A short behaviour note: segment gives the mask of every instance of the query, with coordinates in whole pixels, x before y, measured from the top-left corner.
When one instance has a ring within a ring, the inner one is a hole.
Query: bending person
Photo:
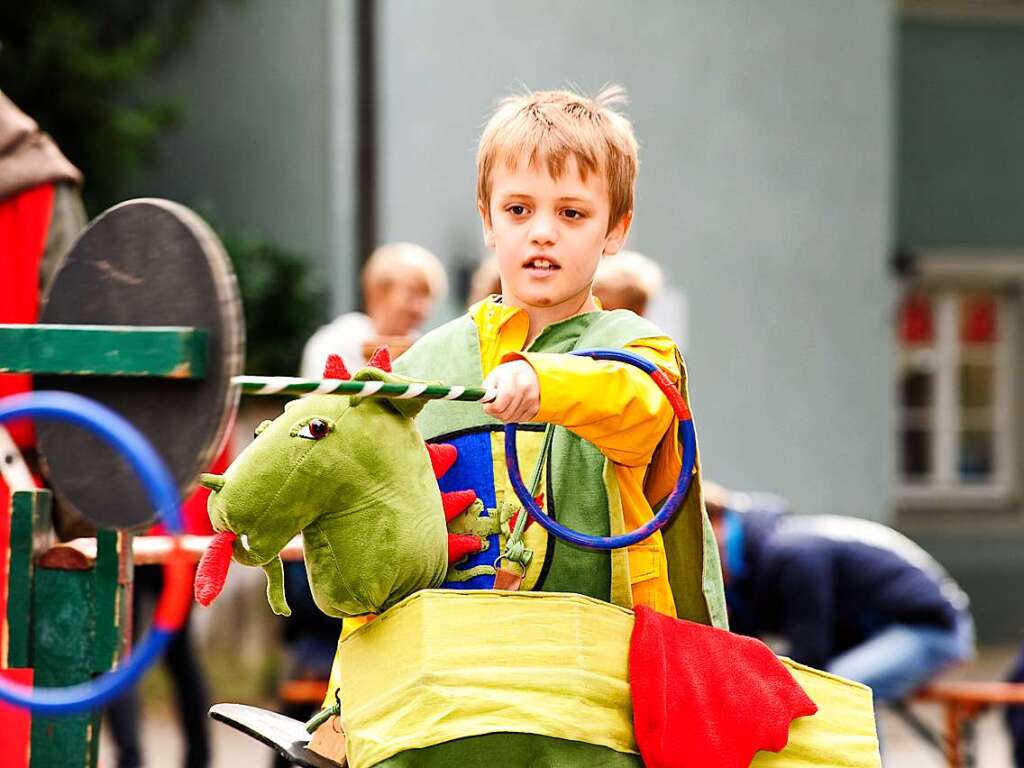
[[[839,516],[790,515],[776,503],[766,504],[763,497],[732,493],[708,483],[705,492],[707,507],[719,542],[731,629],[752,636],[781,636],[787,647],[780,650],[797,661],[871,686],[876,703],[900,700],[953,664],[974,657],[974,624],[968,609],[968,597],[929,554],[898,532],[873,521]]]

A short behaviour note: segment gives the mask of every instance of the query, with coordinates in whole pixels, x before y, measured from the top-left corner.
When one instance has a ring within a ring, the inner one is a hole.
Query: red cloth
[[[36,322],[39,308],[39,268],[46,242],[54,191],[52,184],[45,184],[24,191],[0,202],[0,324],[24,324]],[[0,564],[7,562],[9,542],[9,489],[0,477]],[[31,390],[31,376],[26,374],[0,374],[0,397]],[[18,447],[33,446],[35,441],[31,421],[16,421],[3,424]],[[6,568],[0,568],[0,625],[6,615]]]
[[[27,324],[36,322],[39,308],[39,268],[46,242],[54,192],[53,184],[45,184],[27,190],[0,202],[0,324]],[[31,390],[31,377],[26,374],[2,374],[0,378],[0,396]],[[28,421],[5,424],[17,446],[30,446],[34,444],[34,434]]]
[[[29,710],[0,702],[0,755],[3,759],[2,765],[6,768],[28,768],[29,764],[31,722]],[[33,669],[0,669],[0,675],[7,680],[24,685],[33,685]]]
[[[636,743],[647,768],[737,768],[749,766],[758,750],[778,751],[786,746],[791,720],[816,713],[817,708],[770,649],[761,642],[722,630],[665,616],[643,606],[637,608],[629,655],[629,671]]]
[[[10,525],[11,521],[10,492],[6,484],[0,478],[0,559],[0,600],[0,632],[7,634],[7,593],[9,578],[10,548]]]

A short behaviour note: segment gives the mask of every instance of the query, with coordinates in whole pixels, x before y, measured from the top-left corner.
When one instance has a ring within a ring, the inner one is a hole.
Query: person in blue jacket
[[[790,514],[784,501],[771,495],[734,493],[709,483],[704,493],[721,551],[731,630],[752,636],[781,638],[785,647],[778,649],[796,661],[869,685],[877,703],[900,700],[954,663],[974,657],[974,628],[966,595],[931,556],[903,535],[879,523],[852,517]]]

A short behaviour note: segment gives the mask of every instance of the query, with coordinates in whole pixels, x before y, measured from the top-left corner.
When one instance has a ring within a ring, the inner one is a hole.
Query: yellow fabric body
[[[804,766],[830,766],[834,768],[877,768],[881,766],[871,691],[865,686],[795,662],[787,658],[779,657],[796,681],[818,706],[818,711],[813,717],[799,718],[792,723],[787,746],[780,753],[757,752],[750,768],[800,768]]]
[[[635,753],[627,677],[628,645],[633,618],[631,612],[587,597],[562,593],[429,590],[414,594],[352,634],[338,648],[345,673],[341,682],[342,722],[347,736],[349,768],[365,768],[401,751],[485,733],[506,732],[530,733],[604,745],[618,751]],[[591,603],[603,606],[601,610],[588,610]]]
[[[524,310],[499,303],[491,297],[471,307],[470,314],[478,330],[483,375],[488,375],[499,363],[521,358],[529,363],[539,378],[541,399],[537,421],[559,424],[595,445],[613,463],[625,530],[634,530],[654,517],[645,487],[662,489],[658,501],[668,493],[677,478],[681,461],[675,416],[663,393],[645,372],[626,364],[560,354],[522,352],[529,333],[529,317]],[[677,616],[669,580],[662,533],[658,532],[627,550],[633,605],[645,605],[665,615]],[[676,346],[668,336],[637,340],[626,348],[656,364],[676,383],[680,377]],[[656,450],[658,479],[649,472]],[[504,476],[503,467],[495,467],[495,481]],[[693,493],[699,494],[699,478],[695,478]]]
[[[635,753],[628,675],[628,652],[633,623],[633,612],[588,597],[560,593],[429,590],[414,594],[352,634],[339,645],[339,657],[346,670],[340,693],[350,768],[367,768],[396,753],[469,736],[499,732],[531,733],[601,745],[621,752]],[[847,767],[880,768],[870,692],[866,687],[781,659],[820,709],[816,715],[793,722],[787,747],[780,753],[759,752],[751,765],[761,768]]]

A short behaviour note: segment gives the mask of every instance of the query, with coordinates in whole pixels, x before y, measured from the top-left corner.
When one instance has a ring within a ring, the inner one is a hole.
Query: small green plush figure
[[[231,558],[246,565],[263,567],[268,577],[267,598],[275,614],[290,615],[284,590],[283,567],[279,552],[301,531],[308,578],[317,607],[330,616],[347,617],[380,612],[417,590],[440,586],[450,562],[479,550],[483,543],[475,536],[449,536],[445,524],[476,501],[472,490],[441,495],[436,478],[454,462],[454,446],[427,446],[412,421],[425,402],[413,399],[356,398],[327,394],[308,396],[288,403],[283,414],[258,426],[254,441],[239,455],[223,475],[203,475],[199,482],[212,490],[207,507],[216,535],[198,566],[195,585],[196,601],[207,606],[221,592]],[[374,355],[369,365],[355,374],[356,381],[408,381],[390,373],[390,359],[385,348]],[[323,378],[351,378],[337,355],[330,356]]]

